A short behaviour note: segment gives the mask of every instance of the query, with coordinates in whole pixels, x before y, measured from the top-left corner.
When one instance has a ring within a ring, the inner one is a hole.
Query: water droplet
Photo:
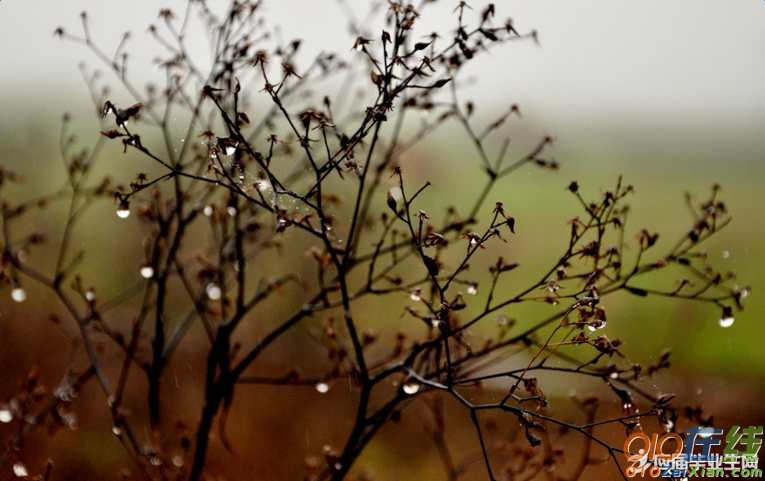
[[[724,259],[728,259],[730,255],[731,254],[727,251],[723,251],[721,254],[722,258]]]
[[[406,394],[411,395],[415,394],[419,391],[420,385],[419,383],[415,382],[408,382],[403,385],[403,390]]]
[[[734,322],[734,317],[731,315],[723,315],[719,321],[719,325],[724,328],[726,328],[732,326]]]
[[[236,151],[236,147],[231,146],[227,146],[229,147],[226,147],[226,155],[228,156],[232,155]]]
[[[495,321],[497,325],[502,326],[504,326],[508,324],[508,320],[506,316],[502,315],[501,315],[497,317]]]
[[[588,329],[592,332],[597,331],[595,330],[603,328],[606,326],[606,322],[604,321],[593,321],[589,323],[588,324]]]
[[[0,422],[5,423],[9,423],[13,420],[13,416],[12,412],[8,409],[0,409]]]
[[[420,293],[418,290],[415,290],[410,293],[410,299],[413,301],[417,302],[421,300]]]
[[[117,436],[121,436],[122,435],[122,431],[121,428],[115,425],[116,426],[112,426],[112,433]]]
[[[674,427],[674,423],[670,420],[667,420],[667,423],[665,424],[664,425],[665,430],[668,432]]]
[[[28,473],[27,469],[24,465],[20,463],[16,463],[13,467],[13,471],[16,476],[21,478],[23,477],[27,477]]]
[[[129,207],[121,206],[117,209],[117,216],[123,219],[129,217],[130,213]]]
[[[342,464],[340,463],[336,463],[334,466],[335,469],[337,470],[341,470],[342,468]]]
[[[695,392],[698,395],[702,394],[702,387],[701,389],[700,387],[696,389]]]
[[[222,291],[220,287],[213,283],[212,283],[207,286],[206,291],[207,296],[211,300],[219,300],[222,296]]]
[[[745,298],[749,296],[751,293],[751,291],[749,287],[745,287],[740,290],[740,292],[741,298]]]
[[[95,300],[96,296],[95,290],[93,288],[89,288],[85,295],[87,301],[92,302]]]
[[[235,207],[231,206],[229,206],[228,208],[227,206],[227,211],[228,215],[232,217],[236,216],[237,212],[237,210]]]
[[[12,290],[11,295],[12,299],[17,302],[22,302],[26,300],[27,296],[26,292],[23,288],[19,287],[17,287]]]
[[[173,459],[173,465],[180,468],[181,467],[184,465],[184,459],[182,456],[178,455],[175,455]]]
[[[470,284],[467,289],[467,292],[472,295],[476,295],[477,293],[477,285],[475,284]]]
[[[203,210],[203,214],[207,217],[211,217],[213,213],[213,207],[210,205],[206,205]]]
[[[612,379],[618,379],[619,375],[617,372],[614,372],[609,375],[609,377]]]
[[[153,277],[154,273],[154,269],[150,266],[145,266],[141,267],[140,272],[141,276],[147,279],[149,279]]]
[[[151,464],[155,466],[159,466],[162,465],[162,460],[161,458],[157,456],[153,456],[151,459]]]
[[[330,387],[328,383],[322,382],[320,382],[315,385],[315,388],[318,392],[323,394],[328,392]]]

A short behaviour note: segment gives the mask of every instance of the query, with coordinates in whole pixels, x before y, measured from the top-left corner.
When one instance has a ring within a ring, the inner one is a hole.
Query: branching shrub
[[[305,385],[324,393],[346,384],[353,399],[353,423],[336,428],[344,439],[307,453],[306,479],[365,479],[354,463],[374,437],[419,398],[433,415],[427,429],[450,480],[477,471],[483,479],[529,479],[563,462],[563,479],[578,479],[599,460],[620,467],[623,437],[613,437],[614,427],[627,435],[654,417],[663,429],[675,431],[679,422],[710,423],[702,411],[672,408],[672,395],[641,387],[641,381],[669,365],[667,350],[650,367],[632,363],[620,352],[621,341],[605,335],[607,301],[616,293],[689,299],[718,306],[725,324],[748,291],[727,287],[728,278],[710,266],[700,245],[726,225],[730,219],[716,187],[695,213],[686,235],[655,258],[658,233],[631,229],[626,199],[633,189],[619,180],[594,201],[581,195],[578,182],[568,184],[574,215],[555,262],[533,277],[519,277],[512,241],[523,234],[523,218],[515,220],[498,186],[519,168],[557,169],[549,154],[554,138],[544,137],[524,156],[509,158],[506,122],[520,114],[515,104],[491,122],[476,118],[474,104],[461,98],[462,79],[474,59],[504,43],[536,40],[536,32],[520,33],[511,21],[498,21],[494,4],[475,10],[460,2],[450,25],[434,33],[419,30],[420,18],[437,6],[383,2],[376,27],[350,22],[357,35],[350,54],[322,54],[300,63],[301,40],[283,42],[268,27],[258,2],[236,1],[220,16],[202,1],[191,0],[182,16],[162,9],[160,25],[148,28],[156,43],[165,84],[141,89],[132,83],[124,43],[108,56],[91,36],[84,13],[81,34],[58,28],[60,38],[88,47],[133,98],[119,101],[94,75],[87,80],[103,126],[93,149],[78,150],[65,118],[61,147],[67,170],[66,187],[40,199],[3,198],[3,278],[14,301],[26,300],[25,284],[39,283],[54,292],[65,312],[54,317],[57,326],[76,326],[75,355],[59,387],[49,395],[31,374],[2,413],[18,425],[1,460],[26,476],[19,452],[45,449],[26,441],[37,427],[72,426],[83,386],[96,383],[108,405],[113,432],[132,461],[130,479],[210,479],[217,474],[208,462],[213,444],[233,452],[249,449],[226,438],[226,425],[237,422],[231,405],[261,405],[253,384],[305,399]],[[119,238],[124,232],[96,232],[83,219],[86,209],[105,200],[114,202],[126,234],[140,227],[144,240],[115,255],[143,260],[129,273],[130,287],[106,299],[99,294],[117,273],[102,265],[86,277],[79,272],[89,262],[71,239],[81,231]],[[449,195],[425,180],[407,153],[449,124],[459,126],[473,145],[473,158],[441,163],[439,176],[478,173],[474,198],[438,212],[423,210],[423,198]],[[572,387],[586,377],[603,381],[606,396],[620,405],[621,414],[602,413],[598,396],[572,399],[585,418],[578,422],[548,406],[548,386],[565,378]],[[202,383],[187,390],[200,407],[180,429],[170,393],[188,358],[202,358],[206,366]],[[46,233],[33,231],[21,221],[52,201],[70,202],[52,250],[56,262],[37,261]],[[445,402],[457,402],[473,423],[473,438],[449,445],[443,432],[450,420]],[[562,460],[550,432],[554,429],[578,435],[585,449]],[[98,179],[97,161],[115,165],[128,162],[141,172],[133,179]],[[209,67],[186,46],[198,22],[207,37],[212,57]],[[643,282],[657,271],[681,271],[679,283],[663,289]],[[502,310],[518,304],[541,304],[528,318],[509,319]],[[498,442],[497,426],[522,436]],[[340,404],[322,415],[345,420]],[[19,180],[13,171],[2,169],[3,183]],[[496,333],[477,342],[473,329],[489,332]],[[326,94],[339,82],[344,86],[338,95]]]

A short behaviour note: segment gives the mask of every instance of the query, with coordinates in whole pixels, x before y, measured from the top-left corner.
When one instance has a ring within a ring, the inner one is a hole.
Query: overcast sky
[[[615,0],[496,1],[499,20],[511,15],[520,31],[539,30],[540,48],[530,42],[503,49],[497,62],[505,66],[500,75],[482,79],[480,91],[489,99],[501,99],[501,104],[518,103],[542,117],[554,116],[560,120],[584,119],[590,122],[636,121],[689,122],[725,125],[762,122],[765,97],[765,3],[760,0],[643,0],[630,2]],[[0,72],[0,108],[40,105],[40,100],[58,100],[63,111],[87,98],[77,66],[83,59],[96,66],[97,60],[82,47],[53,38],[52,33],[59,24],[74,32],[80,32],[78,13],[86,9],[93,20],[93,33],[104,46],[115,46],[123,31],[132,30],[140,50],[148,23],[156,22],[159,8],[168,5],[181,12],[182,0],[133,0],[124,2],[93,0],[42,1],[38,0],[5,0],[0,3],[0,33],[2,68]],[[350,44],[336,0],[264,0],[273,22],[282,24],[286,36],[320,38],[342,53]],[[368,2],[348,0],[361,16]],[[151,52],[133,50],[133,56],[153,57]],[[226,4],[221,0],[207,0],[212,7]],[[445,17],[439,20],[450,26],[454,23]]]

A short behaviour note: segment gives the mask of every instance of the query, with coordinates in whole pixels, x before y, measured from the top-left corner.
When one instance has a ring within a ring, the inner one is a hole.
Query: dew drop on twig
[[[257,189],[263,191],[263,190],[267,190],[271,188],[271,183],[266,180],[261,180],[257,182],[256,181],[255,185]]]
[[[11,295],[12,299],[17,302],[22,302],[26,300],[27,296],[26,292],[23,288],[19,287],[17,287],[12,290]]]
[[[13,420],[13,416],[12,412],[8,409],[3,408],[5,409],[0,409],[0,422],[5,423],[9,423]]]
[[[117,216],[123,219],[129,217],[130,213],[129,207],[121,206],[117,209]]]
[[[16,463],[13,467],[13,471],[16,476],[20,478],[24,478],[28,476],[28,472],[26,466],[20,463]]]
[[[411,395],[415,394],[419,391],[420,385],[419,383],[413,382],[408,382],[403,385],[403,390],[406,394]]]
[[[588,328],[591,332],[597,331],[595,330],[603,328],[606,326],[606,322],[604,321],[593,321],[587,324]]]
[[[220,287],[213,283],[210,283],[206,289],[206,293],[209,299],[214,301],[220,299],[222,295],[222,291]]]
[[[726,328],[732,326],[734,322],[733,312],[731,306],[724,306],[723,308],[721,317],[719,323],[720,327]]]
[[[329,390],[329,384],[324,382],[320,382],[315,385],[315,388],[318,392],[323,394],[328,392]]]

